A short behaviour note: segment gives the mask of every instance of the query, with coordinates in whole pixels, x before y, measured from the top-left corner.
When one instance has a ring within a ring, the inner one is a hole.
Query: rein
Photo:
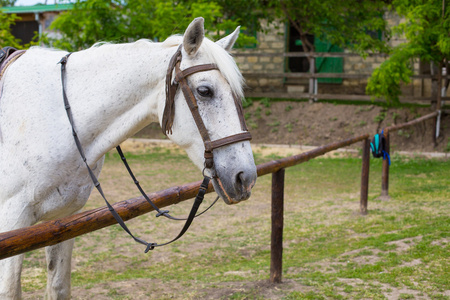
[[[181,44],[170,62],[166,77],[166,105],[164,111],[162,123],[163,132],[166,134],[171,134],[175,111],[174,100],[178,85],[180,85],[205,146],[205,169],[208,168],[213,172],[214,163],[213,150],[237,142],[251,140],[251,136],[247,129],[243,115],[242,106],[239,100],[235,95],[234,99],[243,132],[213,141],[210,138],[204,123],[199,113],[196,99],[187,83],[187,77],[198,72],[213,70],[219,70],[215,64],[207,64],[195,66],[182,70],[180,69],[181,57]],[[60,60],[63,101],[78,151],[86,166],[94,185],[104,200],[109,210],[119,225],[137,242],[146,246],[145,253],[157,247],[167,245],[179,239],[189,228],[194,218],[200,216],[212,207],[218,200],[219,196],[215,199],[213,203],[202,212],[197,214],[197,212],[203,200],[211,178],[203,174],[204,178],[189,214],[187,218],[177,218],[170,215],[168,210],[160,210],[148,197],[140,185],[127,162],[119,145],[116,148],[128,172],[138,189],[146,200],[154,209],[157,212],[156,217],[163,216],[173,220],[186,220],[185,224],[177,236],[171,240],[162,244],[154,243],[150,243],[132,234],[121,217],[107,200],[105,195],[97,178],[89,166],[82,146],[74,126],[73,116],[69,102],[67,97],[65,88],[66,66],[69,56],[73,53],[69,53]],[[220,186],[223,186],[217,175],[213,173],[213,177],[217,180]],[[175,81],[172,82],[172,75],[175,68]]]
[[[169,219],[180,221],[186,220],[189,218],[179,218],[169,215],[169,211],[167,210],[162,211],[150,200],[145,192],[140,185],[139,181],[137,180],[132,171],[126,160],[126,159],[119,145],[118,147],[117,145],[116,149],[120,156],[130,176],[133,180],[138,189],[141,193],[144,198],[153,207],[155,211],[157,211],[156,217],[163,216],[167,217]],[[216,198],[209,207],[208,207],[200,213],[196,214],[195,217],[197,217],[203,214],[207,211],[218,201],[219,197],[218,195]]]

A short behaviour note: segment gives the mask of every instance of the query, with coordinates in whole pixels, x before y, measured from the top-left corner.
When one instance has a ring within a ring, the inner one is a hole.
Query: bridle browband
[[[213,150],[224,146],[243,141],[248,141],[252,139],[251,135],[247,128],[243,114],[243,110],[241,102],[236,95],[233,96],[241,126],[243,132],[236,134],[227,137],[212,141],[211,140],[205,125],[199,113],[196,99],[191,90],[187,82],[187,77],[195,73],[214,70],[219,70],[216,64],[206,64],[198,65],[181,70],[180,67],[182,56],[182,45],[180,45],[170,61],[166,76],[166,103],[163,115],[162,123],[161,127],[164,134],[171,134],[175,111],[175,96],[179,85],[180,85],[186,101],[196,124],[203,141],[205,149],[204,155],[205,159],[205,168],[212,169],[214,165],[214,161]],[[172,80],[172,75],[175,69],[175,80]]]
[[[242,141],[246,141],[251,140],[251,136],[247,129],[243,115],[243,111],[241,103],[235,95],[234,99],[243,132],[213,141],[212,142],[203,121],[199,113],[196,99],[187,83],[187,77],[198,72],[213,70],[219,70],[215,64],[207,64],[191,67],[184,70],[180,70],[181,56],[181,44],[170,62],[166,77],[166,105],[164,111],[162,125],[163,132],[166,134],[172,133],[172,127],[174,119],[174,100],[178,85],[180,84],[186,100],[202,138],[205,148],[205,168],[211,169],[214,167],[213,150],[228,145]],[[157,247],[169,244],[179,239],[189,228],[194,218],[200,216],[212,207],[218,201],[218,196],[213,203],[202,212],[197,214],[198,209],[208,188],[209,182],[211,178],[203,174],[204,178],[189,214],[188,218],[177,218],[170,216],[168,210],[160,210],[149,198],[143,190],[128,164],[119,145],[116,148],[126,168],[137,187],[143,196],[157,212],[156,217],[163,216],[175,220],[186,220],[185,224],[179,234],[173,239],[167,242],[161,244],[153,243],[149,243],[133,235],[123,220],[106,198],[99,182],[92,170],[89,166],[82,146],[77,133],[74,127],[74,123],[70,105],[65,90],[65,82],[66,64],[71,53],[69,53],[60,60],[61,70],[62,91],[64,104],[69,121],[76,146],[94,184],[104,200],[110,212],[121,227],[137,242],[146,246],[145,253]],[[176,80],[172,82],[172,73],[175,68]],[[214,176],[220,186],[223,186],[218,177]]]

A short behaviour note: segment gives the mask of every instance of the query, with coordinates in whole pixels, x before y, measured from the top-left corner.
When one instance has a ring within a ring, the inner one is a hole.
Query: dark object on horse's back
[[[0,50],[0,64],[9,56],[14,52],[18,50],[12,47],[5,47]]]
[[[6,47],[1,49],[0,50],[0,79],[1,79],[7,68],[10,65],[24,53],[25,53],[25,50],[18,50],[12,47]],[[2,94],[2,85],[0,85],[0,97]]]
[[[19,50],[12,47],[7,47],[0,49],[0,78],[1,78],[5,71],[7,67],[11,64],[23,54],[25,53],[25,50]]]

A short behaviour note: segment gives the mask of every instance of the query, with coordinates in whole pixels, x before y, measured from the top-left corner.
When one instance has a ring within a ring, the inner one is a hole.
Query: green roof
[[[22,6],[4,7],[0,8],[4,13],[12,13],[16,14],[27,13],[38,13],[42,12],[59,11],[64,11],[72,9],[74,5],[72,4],[58,4],[50,5],[36,4],[38,5],[28,6]]]

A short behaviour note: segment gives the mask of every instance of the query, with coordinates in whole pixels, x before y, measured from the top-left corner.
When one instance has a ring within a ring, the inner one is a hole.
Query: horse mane
[[[244,79],[233,57],[223,48],[214,42],[207,38],[204,38],[201,46],[199,50],[207,56],[208,60],[217,65],[219,70],[229,84],[233,93],[239,98],[244,98],[243,86],[244,84]],[[161,46],[167,48],[178,47],[183,41],[183,36],[179,35],[174,35],[169,37],[163,42],[162,41]],[[100,48],[103,46],[111,45],[120,46],[120,45],[125,46],[128,44],[118,44],[102,41],[95,44],[89,49]],[[141,39],[131,44],[137,45],[142,43],[147,44],[157,44],[150,40],[146,39]]]
[[[244,79],[235,61],[231,55],[224,49],[220,46],[207,38],[204,38],[199,50],[207,56],[208,60],[217,65],[219,70],[229,84],[233,93],[240,98],[244,97],[243,87],[244,83]],[[174,35],[166,39],[162,44],[163,47],[176,47],[180,45],[183,40],[183,36],[178,35]]]

